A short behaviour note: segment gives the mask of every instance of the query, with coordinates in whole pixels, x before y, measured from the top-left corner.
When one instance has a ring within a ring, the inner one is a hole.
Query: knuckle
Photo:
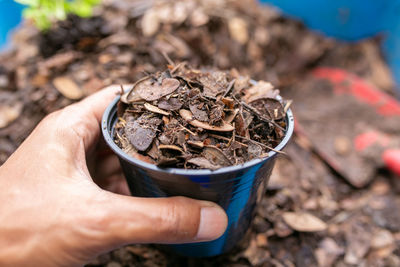
[[[188,239],[192,237],[196,234],[197,227],[190,221],[194,218],[190,218],[190,216],[186,216],[190,207],[186,207],[187,205],[187,198],[181,197],[174,197],[169,199],[165,206],[160,215],[161,221],[161,229],[162,233],[167,235],[174,239]],[[191,229],[195,227],[196,229]]]
[[[54,126],[57,121],[59,116],[60,116],[60,111],[57,111],[50,113],[43,118],[39,123],[36,128],[34,133],[40,134],[47,133],[54,130]]]
[[[55,123],[55,122],[60,115],[60,111],[54,111],[45,116],[42,121],[41,121],[39,125],[42,127],[46,127],[50,126]]]
[[[86,210],[82,210],[79,214],[85,218],[84,223],[87,230],[88,228],[88,233],[92,233],[96,236],[100,233],[106,231],[112,223],[113,219],[115,216],[115,210],[106,208],[102,209],[96,208],[99,206],[105,206],[105,202],[109,200],[104,194],[100,193],[96,193],[96,196],[87,201],[87,207],[91,208],[89,212]]]
[[[103,231],[111,224],[113,216],[112,212],[111,212],[107,210],[99,210],[97,211],[92,213],[90,218],[90,222],[89,226],[94,229],[96,230]]]
[[[72,134],[77,136],[82,139],[90,134],[88,127],[88,123],[84,116],[80,115],[82,114],[80,107],[76,105],[70,105],[59,111],[57,127],[63,134]]]
[[[70,130],[77,136],[82,140],[86,138],[86,137],[90,135],[90,132],[85,122],[84,121],[80,121],[77,123],[75,123],[71,125]]]
[[[176,199],[173,198],[169,199],[165,206],[160,215],[161,221],[161,231],[171,236],[176,237],[180,236],[182,235],[181,231],[183,220],[180,210],[181,206],[180,203],[180,199],[174,198]]]

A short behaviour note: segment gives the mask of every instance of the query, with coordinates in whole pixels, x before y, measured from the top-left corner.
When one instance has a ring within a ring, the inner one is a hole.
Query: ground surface
[[[359,75],[379,88],[390,93],[393,86],[392,80],[379,52],[378,38],[351,45],[339,43],[306,30],[300,23],[285,19],[269,8],[261,8],[253,1],[193,1],[105,1],[105,7],[100,7],[95,18],[83,20],[73,17],[57,26],[45,35],[37,32],[32,26],[26,25],[15,35],[15,49],[0,56],[0,164],[4,162],[45,115],[96,91],[102,87],[114,83],[132,82],[150,72],[163,69],[168,62],[163,54],[175,61],[187,61],[196,66],[206,65],[226,69],[235,69],[256,79],[268,80],[290,97],[292,91],[298,105],[309,102],[309,96],[302,99],[302,89],[309,71],[317,66],[330,66],[341,67]],[[278,161],[265,196],[260,203],[254,223],[245,240],[233,251],[224,256],[203,260],[187,259],[165,253],[153,246],[129,246],[99,257],[89,266],[333,266],[400,266],[400,180],[385,170],[372,169],[373,177],[367,184],[357,189],[326,165],[303,138],[296,136],[286,150],[288,155]],[[320,98],[329,105],[331,99]]]

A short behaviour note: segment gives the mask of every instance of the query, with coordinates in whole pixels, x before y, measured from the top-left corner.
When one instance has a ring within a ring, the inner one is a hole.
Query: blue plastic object
[[[375,35],[382,32],[386,38],[383,46],[383,50],[389,66],[392,70],[395,79],[398,85],[400,85],[400,0],[304,0],[300,1],[296,0],[259,0],[263,3],[271,4],[279,8],[286,14],[302,20],[305,24],[312,29],[320,31],[329,36],[348,41],[355,41]]]
[[[19,4],[12,0],[0,0],[0,49],[4,48],[7,44],[7,40],[12,29],[16,27],[20,22],[22,17],[21,15],[22,13],[23,6]]]
[[[215,241],[188,244],[168,245],[166,248],[184,256],[197,257],[208,257],[218,255],[228,251],[244,236],[252,220],[254,213],[254,209],[264,189],[273,168],[277,153],[271,152],[268,158],[252,160],[242,165],[221,168],[215,171],[166,168],[160,168],[155,165],[136,159],[123,152],[113,141],[113,130],[117,119],[117,105],[119,98],[118,96],[109,106],[104,113],[102,121],[102,131],[106,142],[119,158],[132,195],[140,197],[154,197],[183,196],[216,202],[225,210],[228,216],[228,227],[225,233]],[[294,122],[292,113],[289,109],[287,113],[288,128],[284,140],[274,149],[281,150],[287,144],[293,134]]]

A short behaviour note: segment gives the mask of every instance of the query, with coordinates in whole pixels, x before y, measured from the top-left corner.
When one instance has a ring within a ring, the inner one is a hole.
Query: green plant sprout
[[[25,18],[32,19],[35,24],[40,30],[44,31],[50,28],[53,22],[57,20],[65,20],[68,14],[75,14],[81,17],[88,17],[92,16],[94,6],[95,6],[101,2],[101,0],[14,0],[17,2],[29,6],[23,11],[23,15]]]

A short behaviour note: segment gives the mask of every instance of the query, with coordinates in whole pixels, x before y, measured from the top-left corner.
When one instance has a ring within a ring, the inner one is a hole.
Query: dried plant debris
[[[149,158],[159,166],[192,169],[209,169],[213,170],[223,167],[244,163],[252,159],[268,157],[271,150],[280,143],[285,134],[287,125],[285,113],[286,102],[278,99],[279,92],[270,84],[262,81],[251,83],[249,78],[243,82],[243,77],[237,77],[233,74],[216,70],[199,70],[188,67],[184,64],[170,65],[167,70],[142,78],[135,83],[132,88],[121,96],[119,114],[119,118],[115,128],[115,142],[126,152],[133,157],[149,162]]]

